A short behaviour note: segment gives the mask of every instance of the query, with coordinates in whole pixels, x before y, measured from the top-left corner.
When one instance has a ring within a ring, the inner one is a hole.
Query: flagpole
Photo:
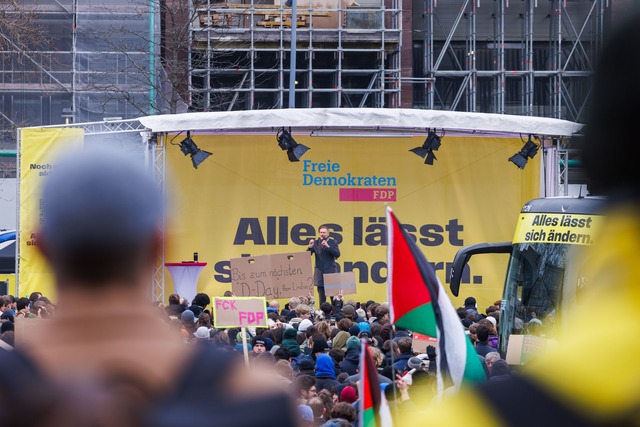
[[[394,397],[394,403],[392,411],[392,418],[394,423],[397,423],[398,418],[397,414],[398,408],[398,401],[397,390],[395,374],[393,366],[394,362],[395,348],[395,341],[393,340],[394,336],[394,329],[393,324],[391,324],[390,333],[390,338],[391,356],[391,360],[392,368],[391,366],[392,378],[392,382]]]

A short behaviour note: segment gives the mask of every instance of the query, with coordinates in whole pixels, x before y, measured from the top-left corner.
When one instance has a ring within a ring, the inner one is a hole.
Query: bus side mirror
[[[483,243],[464,247],[456,253],[451,271],[450,282],[450,290],[454,296],[458,296],[463,271],[469,260],[473,255],[482,254],[511,254],[513,246],[511,242],[501,242],[497,243]]]

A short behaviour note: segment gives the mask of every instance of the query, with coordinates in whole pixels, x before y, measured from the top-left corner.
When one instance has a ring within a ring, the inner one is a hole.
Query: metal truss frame
[[[442,28],[437,11],[438,0],[424,0],[424,17],[423,64],[425,84],[425,108],[472,111],[478,111],[477,83],[479,77],[492,77],[494,84],[488,112],[499,113],[507,112],[531,116],[538,115],[580,121],[588,98],[575,99],[570,90],[571,84],[591,75],[596,57],[602,48],[604,28],[604,13],[609,4],[609,0],[579,0],[590,6],[585,17],[573,17],[564,0],[550,0],[544,3],[537,0],[525,0],[509,5],[509,0],[494,0],[492,4],[483,3],[482,7],[492,8],[491,14],[494,18],[493,41],[495,52],[492,69],[478,69],[476,51],[478,39],[476,29],[476,16],[481,6],[480,0],[460,0],[459,11],[452,25],[447,29]],[[518,69],[505,69],[505,17],[508,7],[521,7],[521,63]],[[534,16],[543,12],[549,19],[548,60],[544,69],[534,67]],[[506,111],[505,103],[507,82],[510,78],[521,80],[520,112]],[[435,82],[439,79],[453,79],[457,82],[451,102],[445,102],[443,94],[438,91]],[[461,32],[460,26],[464,26],[466,61],[461,61],[457,58],[452,46],[453,37]],[[534,104],[541,105],[540,99],[534,99],[536,86],[544,82],[548,88],[544,115],[534,110]],[[445,68],[443,59],[449,54],[453,66]],[[437,41],[444,42],[438,50],[435,46]],[[445,35],[439,39],[433,35],[441,32]],[[589,28],[590,40],[585,40]]]

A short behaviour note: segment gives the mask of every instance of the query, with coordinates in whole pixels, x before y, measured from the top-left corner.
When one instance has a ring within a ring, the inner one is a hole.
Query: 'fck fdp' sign
[[[213,302],[213,310],[214,324],[216,328],[245,327],[268,327],[266,312],[266,301],[264,297],[214,297]]]

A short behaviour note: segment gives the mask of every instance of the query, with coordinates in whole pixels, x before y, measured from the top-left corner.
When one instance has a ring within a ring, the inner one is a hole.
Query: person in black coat
[[[323,225],[318,228],[320,236],[318,240],[312,239],[309,242],[309,246],[308,251],[315,255],[314,286],[318,287],[319,299],[321,304],[327,301],[324,286],[323,274],[334,273],[339,272],[339,267],[335,260],[340,256],[340,252],[337,241],[331,237],[328,228]]]

